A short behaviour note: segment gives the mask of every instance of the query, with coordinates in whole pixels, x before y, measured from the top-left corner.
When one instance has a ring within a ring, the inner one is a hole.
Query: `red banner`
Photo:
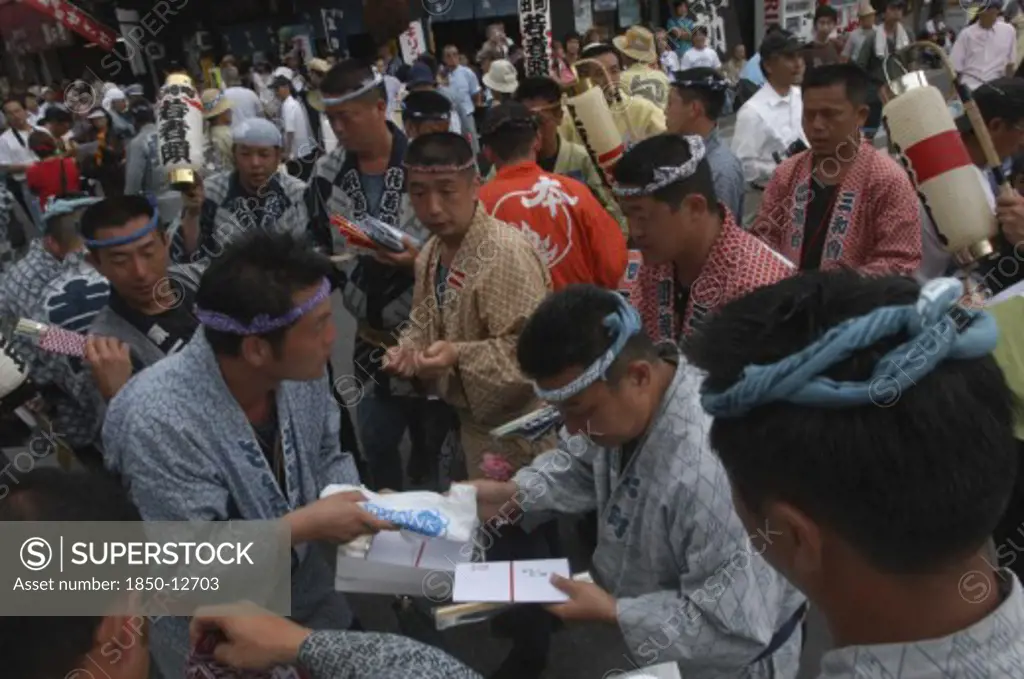
[[[118,36],[115,31],[105,26],[90,15],[65,0],[19,0],[25,5],[54,18],[69,30],[108,51],[112,50]]]
[[[73,36],[63,25],[47,19],[44,15],[19,3],[5,3],[0,0],[0,36],[4,41],[9,51],[15,54],[39,53],[51,49],[73,44]]]

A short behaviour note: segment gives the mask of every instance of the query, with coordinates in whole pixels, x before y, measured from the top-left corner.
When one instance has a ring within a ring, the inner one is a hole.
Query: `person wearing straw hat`
[[[201,97],[204,111],[204,119],[207,123],[207,133],[208,143],[206,149],[205,169],[210,174],[223,171],[229,171],[234,168],[232,150],[233,144],[231,123],[232,119],[232,102],[218,89],[212,88],[204,90]]]
[[[621,85],[629,94],[647,99],[663,110],[667,107],[670,81],[667,75],[658,68],[659,61],[655,36],[652,32],[641,26],[632,26],[625,34],[614,38],[612,43],[622,56],[622,61],[626,67],[621,76]]]
[[[512,97],[519,85],[518,76],[515,66],[508,60],[500,59],[492,62],[488,71],[483,78],[484,85],[491,90],[495,104],[499,104]]]
[[[629,94],[620,86],[621,58],[617,49],[610,44],[596,43],[585,47],[576,65],[580,79],[589,79],[593,85],[602,89],[619,133],[627,147],[646,139],[666,131],[665,111],[647,99]],[[571,116],[566,115],[558,131],[564,140],[574,143],[583,143]]]

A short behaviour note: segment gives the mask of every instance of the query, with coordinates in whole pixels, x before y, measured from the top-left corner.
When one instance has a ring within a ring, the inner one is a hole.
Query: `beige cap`
[[[203,91],[201,96],[204,112],[204,119],[209,119],[214,118],[231,109],[233,104],[223,95],[219,89],[211,88]]]

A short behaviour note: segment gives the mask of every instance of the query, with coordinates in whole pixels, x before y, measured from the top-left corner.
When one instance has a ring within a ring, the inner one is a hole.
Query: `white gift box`
[[[452,593],[453,575],[456,565],[473,560],[474,542],[460,543],[447,540],[427,538],[408,532],[383,532],[371,538],[364,538],[339,548],[336,569],[335,589],[339,591],[424,597],[436,602],[447,601]]]
[[[338,548],[335,590],[349,592],[424,597],[436,602],[450,600],[454,572],[457,564],[472,561],[475,553],[476,502],[475,489],[471,486],[455,486],[448,496],[424,492],[399,493],[378,495],[362,487],[346,486],[327,486],[320,496],[355,490],[364,494],[368,501],[361,504],[378,517],[398,523],[406,523],[435,537],[403,530],[383,532],[371,537],[363,537]],[[421,514],[431,514],[431,521],[424,521]]]

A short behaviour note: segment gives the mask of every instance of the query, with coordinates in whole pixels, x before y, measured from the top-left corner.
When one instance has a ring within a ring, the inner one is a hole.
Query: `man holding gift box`
[[[475,481],[481,520],[515,519],[519,511],[581,513],[598,510],[598,543],[592,563],[593,584],[558,578],[552,583],[571,598],[549,609],[564,620],[603,622],[619,626],[635,664],[676,661],[687,679],[795,677],[799,662],[803,597],[759,556],[765,542],[778,537],[768,525],[757,538],[748,536],[735,511],[726,474],[707,441],[710,419],[700,407],[698,373],[681,361],[674,346],[661,352],[644,332],[639,314],[618,294],[587,285],[575,285],[548,298],[530,318],[519,337],[517,356],[524,373],[535,380],[535,395],[557,407],[566,422],[560,447],[537,458],[508,482]]]

